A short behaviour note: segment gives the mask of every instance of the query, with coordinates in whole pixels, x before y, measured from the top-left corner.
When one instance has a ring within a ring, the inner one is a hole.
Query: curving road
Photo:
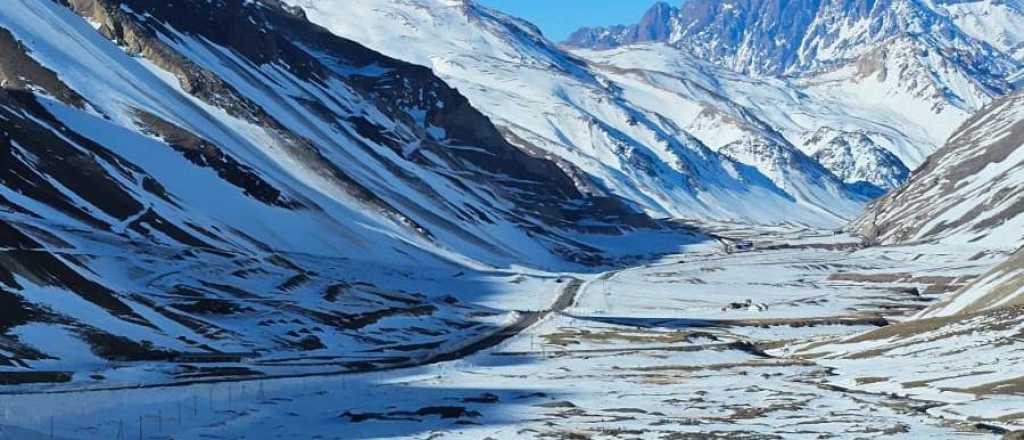
[[[424,366],[456,360],[470,356],[494,347],[520,334],[527,329],[557,313],[561,313],[574,305],[581,290],[585,283],[580,278],[566,277],[566,282],[550,308],[540,311],[518,312],[518,317],[514,322],[480,338],[462,345],[415,359],[382,367],[292,374],[267,375],[255,377],[226,378],[213,380],[188,380],[166,383],[157,383],[69,389],[22,391],[0,391],[0,396],[69,394],[89,392],[147,389],[172,388],[221,383],[265,382],[269,380],[341,376],[390,371]]]

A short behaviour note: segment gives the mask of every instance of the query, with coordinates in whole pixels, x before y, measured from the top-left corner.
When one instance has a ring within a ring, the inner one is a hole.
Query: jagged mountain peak
[[[642,41],[659,41],[670,36],[671,30],[670,22],[676,9],[662,1],[657,3],[648,10],[641,19],[637,29],[637,37]]]
[[[685,2],[678,8],[657,7],[669,16],[658,15],[658,26],[668,26],[671,30],[658,32],[655,40],[670,43],[697,56],[744,73],[767,75],[791,75],[817,71],[859,57],[876,45],[900,36],[910,35],[929,38],[934,47],[944,49],[971,47],[970,53],[984,55],[1003,70],[1017,67],[1009,55],[990,46],[996,45],[1002,48],[1015,43],[1016,26],[1024,26],[1024,14],[1014,12],[1013,16],[1005,17],[1004,31],[986,34],[982,32],[965,32],[956,23],[968,21],[949,4],[938,6],[919,0],[848,1],[844,0],[800,0],[793,2],[774,0],[695,0]],[[603,28],[587,28],[576,33],[564,44],[579,48],[605,49],[653,40],[638,33],[640,25]],[[993,34],[991,43],[986,39]]]
[[[663,1],[659,1],[646,11],[638,23],[634,25],[620,25],[601,28],[584,27],[572,33],[563,44],[573,47],[600,49],[608,49],[620,46],[624,44],[659,41],[667,41],[671,38],[673,30],[672,22],[680,10]]]
[[[762,102],[759,92],[743,92],[738,102],[757,102],[757,109],[743,103],[744,111],[710,110],[716,106],[704,103],[704,116],[691,124],[694,129],[707,133],[702,139],[736,139],[734,133],[721,128],[739,120],[762,120],[746,127],[764,126],[764,130],[782,132],[786,139],[849,183],[875,195],[898,185],[907,176],[906,169],[915,167],[943,144],[955,127],[992,100],[1014,91],[1022,65],[1011,49],[1017,44],[1018,28],[1024,29],[1024,13],[1019,13],[1019,2],[1004,4],[982,0],[959,2],[934,2],[922,0],[847,1],[843,0],[798,0],[790,2],[775,0],[694,0],[681,3],[679,7],[657,7],[671,16],[660,21],[671,29],[654,42],[637,37],[639,25],[583,29],[566,43],[573,53],[585,59],[648,70],[665,69],[640,58],[646,54],[712,64],[747,78],[747,82],[780,80],[789,91],[773,103]],[[841,131],[866,134],[871,142],[828,143],[829,151],[818,151],[822,144],[812,141],[813,134],[826,125],[804,117],[804,109],[786,103],[792,100],[806,104],[831,102],[815,111],[818,121],[833,111],[849,114],[830,123]],[[766,104],[794,113],[778,117]],[[713,81],[706,81],[710,89],[721,87]],[[848,150],[856,145],[858,155]]]

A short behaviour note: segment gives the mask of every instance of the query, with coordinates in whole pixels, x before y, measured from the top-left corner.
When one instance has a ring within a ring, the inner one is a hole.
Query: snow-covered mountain
[[[679,116],[678,110],[709,106],[706,116],[746,111],[723,98],[714,103],[695,101],[693,97],[647,84],[635,84],[584,61],[552,44],[532,25],[469,1],[411,0],[370,0],[353,3],[336,0],[288,0],[290,4],[303,8],[311,19],[337,33],[392,56],[429,67],[467,96],[472,103],[486,113],[518,147],[557,160],[567,172],[599,194],[614,194],[634,201],[654,215],[697,219],[750,221],[770,223],[790,221],[833,226],[857,212],[867,198],[855,185],[846,183],[764,123],[733,121],[704,135]],[[744,131],[744,135],[726,139],[725,130]],[[721,93],[715,86],[701,94],[701,98]],[[727,152],[721,148],[737,140]]]
[[[799,75],[823,70],[855,60],[885,45],[902,44],[899,40],[915,40],[938,52],[947,61],[978,72],[980,81],[987,87],[1001,87],[1000,80],[1015,63],[1006,56],[1019,44],[1024,23],[1024,10],[1018,1],[998,2],[985,0],[967,1],[885,0],[868,2],[835,0],[801,0],[794,2],[775,0],[695,0],[683,2],[677,9],[661,1],[652,8],[638,25],[604,28],[584,28],[571,35],[566,44],[578,48],[610,48],[650,41],[666,42],[691,52],[698,57],[743,73],[766,75]]]
[[[848,184],[862,187],[874,195],[896,187],[904,181],[908,172],[905,163],[921,162],[928,152],[927,146],[941,141],[944,135],[940,130],[926,130],[916,115],[902,113],[891,107],[876,105],[858,95],[836,93],[831,84],[811,85],[780,78],[753,78],[679,54],[676,49],[659,42],[603,51],[579,50],[572,52],[589,61],[592,68],[619,86],[623,97],[636,105],[669,118],[711,147],[734,157],[758,155],[737,151],[745,139],[755,139],[800,151],[811,159],[803,162],[822,166]],[[954,124],[964,115],[948,113],[946,123]],[[771,177],[770,169],[762,169]]]
[[[639,43],[652,42],[666,42],[672,40],[677,24],[677,16],[680,10],[663,1],[659,1],[648,10],[637,24],[593,28],[589,27],[581,28],[570,35],[565,43],[570,46],[578,48],[586,48],[602,50]]]
[[[1024,58],[1024,3],[1019,0],[975,0],[971,1],[955,0],[933,0],[933,9],[949,18],[964,32],[977,39],[988,43],[999,50],[1012,55],[1019,60]]]
[[[854,184],[869,185],[879,189],[891,190],[897,188],[905,182],[909,176],[910,171],[898,157],[879,145],[869,136],[862,132],[853,132],[841,131],[828,127],[821,127],[804,141],[804,145],[817,150],[811,153],[812,157],[845,181]]]
[[[650,218],[615,198],[583,195],[573,180],[552,162],[528,155],[506,141],[496,127],[461,95],[427,69],[387,57],[309,23],[300,12],[273,0],[178,1],[128,0],[10,0],[0,8],[0,250],[0,363],[12,368],[73,369],[108,368],[110,360],[162,360],[181,352],[256,351],[271,353],[314,351],[326,356],[409,342],[427,343],[411,351],[435,349],[456,334],[471,337],[488,326],[482,317],[503,318],[483,307],[463,303],[448,294],[488,290],[470,281],[451,281],[464,271],[505,267],[572,268],[605,263],[618,254],[659,251],[623,233],[658,237],[662,251],[697,238],[687,233],[660,230]],[[446,280],[434,291],[426,292],[437,277]]]
[[[785,81],[794,97],[803,94],[832,112],[845,113],[840,130],[853,132],[841,143],[826,142],[831,148],[844,149],[840,144],[881,147],[901,160],[906,167],[918,167],[928,155],[942,145],[957,126],[994,99],[1014,90],[1021,64],[1016,50],[1024,18],[1019,2],[929,2],[917,0],[894,0],[859,2],[809,0],[785,3],[774,0],[693,0],[677,8],[659,2],[638,26],[582,29],[565,42],[581,57],[603,63],[647,69],[652,46],[662,44],[675,49],[657,57],[682,59],[675,64],[706,62],[750,77]],[[849,160],[838,161],[843,152],[818,153],[819,146],[803,144],[805,139],[818,139],[816,131],[834,124],[779,120],[776,109],[765,107],[755,114],[776,130],[788,134],[787,139],[847,181],[851,178]],[[902,174],[884,152],[870,147],[872,159],[862,160],[859,173],[879,184]],[[781,112],[789,116],[803,111],[788,104]],[[664,71],[666,62],[654,62],[654,69]],[[871,132],[886,132],[886,140]],[[874,164],[886,169],[867,169]],[[810,115],[825,113],[816,108]],[[683,71],[669,66],[668,71]]]
[[[875,202],[855,225],[855,229],[865,236],[884,244],[924,241],[939,241],[950,244],[967,244],[992,249],[1014,250],[1024,244],[1021,232],[1024,228],[1024,159],[1024,94],[1017,93],[998,100],[965,123],[951,138],[948,144],[931,156],[925,164],[914,172],[907,185]]]

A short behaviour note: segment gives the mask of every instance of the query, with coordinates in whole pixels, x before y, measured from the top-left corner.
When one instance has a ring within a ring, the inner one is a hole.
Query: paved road
[[[454,360],[466,357],[498,345],[518,335],[530,327],[540,322],[553,314],[563,312],[575,304],[578,295],[584,285],[583,281],[577,278],[571,278],[562,290],[551,308],[543,311],[531,312],[521,312],[517,321],[482,339],[456,350],[440,353],[426,359],[421,365],[426,365]]]

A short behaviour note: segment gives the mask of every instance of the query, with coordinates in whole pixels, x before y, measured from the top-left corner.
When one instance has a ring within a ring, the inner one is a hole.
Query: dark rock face
[[[1004,440],[1024,440],[1024,431],[1011,431],[1004,434],[1002,438]]]
[[[659,2],[652,7],[642,18],[637,29],[637,37],[638,41],[661,41],[669,38],[672,30],[671,26],[671,22],[677,10],[664,2]]]
[[[111,164],[122,167],[121,171],[129,175],[136,171],[126,162],[113,157],[102,147],[70,132],[69,136],[75,137],[96,156],[85,153],[35,120],[49,121],[58,127],[62,127],[28,92],[0,90],[0,184],[47,204],[90,225],[107,228],[105,223],[73,201],[62,188],[69,188],[72,193],[113,218],[124,220],[143,207],[105,171],[97,156],[111,159]],[[25,157],[36,157],[35,163],[26,162]]]
[[[29,56],[27,48],[20,42],[6,29],[0,27],[0,53],[4,54],[0,59],[0,88],[7,90],[16,90],[25,91],[35,87],[42,89],[55,98],[67,104],[80,108],[84,107],[84,99],[60,80],[54,72],[42,66]]]
[[[391,116],[421,127],[434,126],[444,129],[452,142],[482,147],[477,149],[449,149],[432,142],[424,144],[427,149],[454,162],[468,163],[492,173],[514,177],[509,182],[535,182],[519,189],[571,199],[581,197],[571,179],[552,162],[531,157],[508,143],[486,117],[472,107],[464,97],[435,77],[429,69],[385,57],[350,41],[339,38],[274,2],[249,3],[242,0],[224,0],[224,5],[198,17],[189,11],[207,7],[205,2],[187,1],[185,5],[153,0],[71,0],[70,4],[78,12],[102,24],[100,31],[132,52],[151,59],[158,65],[176,74],[186,91],[212,104],[264,126],[277,129],[308,160],[319,160],[306,140],[294,136],[274,118],[210,71],[179,54],[157,37],[173,36],[175,32],[197,35],[237,52],[255,65],[284,64],[301,79],[322,83],[340,74],[324,63],[357,67],[376,66],[389,72],[379,76],[349,76],[344,81],[361,91]],[[377,199],[372,191],[351,180],[340,170],[332,171],[366,200]],[[405,112],[411,108],[423,109],[426,114],[423,122],[412,121]],[[378,200],[383,209],[397,213],[400,209]],[[140,22],[139,16],[125,11],[144,12],[149,19]],[[364,123],[361,127],[362,133],[375,131]],[[624,206],[618,209],[620,215],[631,216]],[[275,32],[262,32],[272,27]],[[175,30],[164,29],[168,24]]]
[[[280,190],[262,178],[259,173],[228,155],[215,145],[180,127],[153,114],[139,110],[138,120],[145,133],[160,137],[170,146],[181,153],[190,161],[198,166],[214,169],[220,177],[244,190],[246,194],[267,204],[292,209],[302,208],[301,203],[287,199]]]
[[[798,61],[799,50],[814,20],[821,12],[823,0],[800,0],[790,1],[768,0],[742,0],[738,1],[705,1],[685,2],[679,13],[681,29],[688,30],[682,44],[697,44],[713,58],[734,57],[741,48],[751,51],[748,56],[752,70],[759,72],[782,73],[786,67]],[[848,18],[855,20],[859,17],[855,15]]]
[[[897,188],[909,178],[910,171],[902,161],[892,153],[879,146],[867,135],[857,132],[846,132],[829,129],[821,129],[808,138],[807,142],[817,150],[812,157],[847,183],[858,186],[874,199],[889,191]]]
[[[634,25],[621,25],[604,28],[583,28],[571,34],[564,44],[573,47],[600,49],[609,49],[624,45],[646,42],[661,41],[667,41],[671,35],[672,29],[672,22],[680,11],[664,2],[658,2],[644,14],[639,23]]]

